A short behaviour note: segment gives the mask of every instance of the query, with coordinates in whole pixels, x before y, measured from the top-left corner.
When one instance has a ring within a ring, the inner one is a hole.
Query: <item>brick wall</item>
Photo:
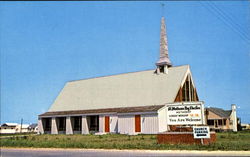
[[[159,144],[201,144],[201,139],[194,139],[193,134],[192,132],[166,132],[157,135],[157,139]],[[203,144],[207,145],[211,143],[215,143],[216,141],[216,134],[213,132],[211,132],[210,135],[210,139],[203,139]]]
[[[185,127],[187,126],[184,127],[180,125],[170,125],[169,128],[170,126],[170,131],[173,132],[192,132],[193,130],[193,128],[191,127]]]

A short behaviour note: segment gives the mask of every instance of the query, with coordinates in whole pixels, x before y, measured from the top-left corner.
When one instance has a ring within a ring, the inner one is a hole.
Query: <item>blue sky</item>
[[[67,81],[143,70],[154,69],[159,53],[159,42],[161,10],[160,2],[123,2],[78,2],[0,2],[0,41],[1,63],[1,122],[19,122],[22,117],[25,123],[37,122],[37,115],[47,111]],[[234,102],[239,106],[238,115],[244,123],[250,123],[250,48],[249,44],[250,32],[250,14],[248,1],[230,1],[208,2],[190,1],[186,2],[180,1],[171,2],[166,0],[165,4],[164,15],[166,19],[170,58],[174,66],[189,64],[194,78],[200,100],[204,101],[206,106],[220,107],[228,110]]]

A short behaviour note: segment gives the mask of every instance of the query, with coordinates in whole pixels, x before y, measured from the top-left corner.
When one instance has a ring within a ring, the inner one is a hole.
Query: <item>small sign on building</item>
[[[193,134],[195,139],[197,139],[210,138],[210,131],[209,126],[193,126]]]

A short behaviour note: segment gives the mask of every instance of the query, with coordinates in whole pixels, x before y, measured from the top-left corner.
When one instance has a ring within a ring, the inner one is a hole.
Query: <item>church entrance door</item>
[[[110,132],[110,117],[109,116],[105,116],[105,132]]]

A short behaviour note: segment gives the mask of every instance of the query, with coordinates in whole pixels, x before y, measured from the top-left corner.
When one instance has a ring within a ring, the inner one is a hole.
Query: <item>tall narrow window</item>
[[[189,78],[188,76],[182,88],[182,101],[190,101],[190,97],[189,86]]]
[[[58,118],[59,122],[58,131],[66,131],[66,117],[60,117]]]
[[[195,101],[194,98],[194,88],[191,80],[191,87],[190,85],[191,93],[191,101]]]
[[[82,125],[82,119],[81,118],[83,117],[78,116],[77,117],[73,117],[74,122],[73,125],[74,126],[73,129],[75,131],[81,131]]]
[[[42,119],[44,123],[44,131],[51,131],[51,118],[44,118]]]
[[[186,84],[185,82],[182,88],[182,101],[186,101]]]
[[[222,123],[222,120],[220,120],[222,119],[218,120],[218,125],[220,125],[221,127]]]
[[[183,85],[181,95],[182,96],[181,99],[183,101],[198,101],[198,96],[195,89],[190,75],[188,75],[186,79],[184,84]]]
[[[91,132],[95,132],[99,131],[99,115],[95,116],[87,116],[88,125],[90,133]]]
[[[189,76],[187,77],[186,86],[186,101],[190,101],[190,83]]]

